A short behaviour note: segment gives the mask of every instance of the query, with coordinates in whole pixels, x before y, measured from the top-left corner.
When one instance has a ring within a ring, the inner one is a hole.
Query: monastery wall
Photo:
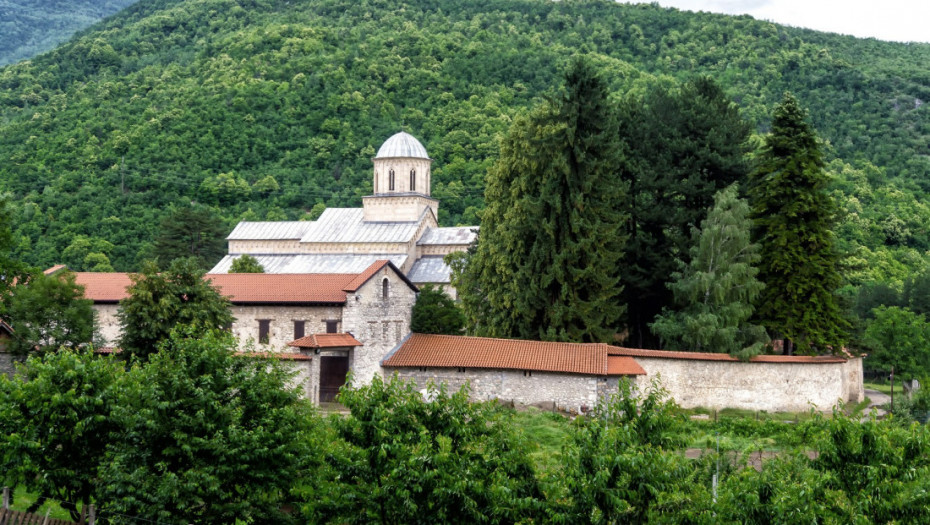
[[[121,328],[117,317],[117,313],[119,308],[119,304],[94,304],[93,309],[96,314],[96,318],[98,329],[103,341],[103,346],[116,346],[121,335]]]
[[[367,242],[369,243],[310,243],[302,244],[298,250],[291,253],[309,253],[332,254],[381,254],[408,253],[408,242],[394,243],[396,242],[386,243]]]
[[[711,409],[734,408],[775,412],[805,412],[813,406],[816,410],[829,411],[839,401],[857,403],[864,399],[861,357],[838,363],[786,363],[719,361],[642,357],[634,358],[648,374],[637,378],[638,386],[642,389],[655,377],[678,404],[685,408],[703,407]]]
[[[373,190],[374,194],[382,194],[416,192],[429,196],[431,191],[431,160],[413,157],[393,157],[389,158],[373,158],[374,169]],[[413,187],[411,187],[411,170],[415,170],[415,179]],[[394,184],[392,189],[390,182],[390,173],[393,169],[394,175]]]
[[[427,207],[431,208],[434,216],[438,216],[438,201],[419,195],[401,195],[382,194],[363,197],[363,220],[367,222],[414,222],[420,219],[423,212]]]

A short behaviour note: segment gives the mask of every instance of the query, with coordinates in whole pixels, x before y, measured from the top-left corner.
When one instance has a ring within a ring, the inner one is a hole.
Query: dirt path
[[[874,408],[876,412],[876,416],[879,418],[883,417],[887,414],[886,410],[882,409],[881,406],[889,404],[891,399],[889,395],[883,393],[876,390],[868,389],[864,389],[864,395],[870,399],[870,403],[864,412],[868,414]]]

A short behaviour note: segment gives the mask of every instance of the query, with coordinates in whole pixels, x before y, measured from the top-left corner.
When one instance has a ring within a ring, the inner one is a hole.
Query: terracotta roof
[[[690,360],[717,361],[731,361],[738,362],[738,359],[727,354],[721,353],[709,353],[639,349],[618,347],[610,347],[608,354],[614,356],[647,357]],[[848,360],[844,358],[835,356],[793,356],[771,355],[761,355],[751,358],[749,362],[768,363],[806,363],[810,364],[825,363],[842,363]]]
[[[46,275],[52,275],[64,269],[67,269],[67,265],[59,264],[47,269],[43,272]]]
[[[287,343],[289,346],[303,348],[322,348],[345,347],[352,347],[363,346],[363,344],[356,339],[351,334],[345,333],[323,333],[321,334],[312,334]]]
[[[11,326],[2,319],[0,319],[0,332],[4,332],[8,334],[8,335],[12,335],[14,332]]]
[[[646,371],[631,357],[608,355],[607,360],[607,375],[613,376],[616,375],[646,375]]]
[[[408,279],[406,275],[402,272],[389,260],[377,260],[355,278],[342,289],[346,292],[355,292],[360,288],[383,268],[388,265],[411,289],[417,292],[420,290]]]
[[[347,283],[356,278],[355,274],[212,274],[205,277],[220,289],[221,293],[235,304],[250,303],[345,303],[346,295],[343,290]]]
[[[75,272],[75,280],[77,284],[84,287],[84,297],[100,303],[114,303],[119,301],[127,296],[126,289],[131,283],[130,274],[126,273],[101,273]]]
[[[607,352],[608,346],[603,344],[589,344],[533,341],[440,335],[411,334],[383,361],[383,366],[398,367],[476,368],[485,369],[507,369],[601,375],[609,375]],[[635,373],[646,373],[641,368]]]
[[[346,294],[343,288],[357,277],[357,274],[215,274],[206,276],[233,304],[280,303],[345,303]],[[76,283],[85,287],[84,296],[98,303],[114,303],[128,297],[126,289],[131,284],[130,273],[99,273],[75,272]]]

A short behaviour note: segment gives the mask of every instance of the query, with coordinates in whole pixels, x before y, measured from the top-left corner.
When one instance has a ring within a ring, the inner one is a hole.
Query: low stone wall
[[[856,403],[863,399],[862,372],[861,357],[841,362],[826,363],[806,362],[748,362],[671,358],[643,357],[636,356],[636,360],[647,372],[647,376],[640,376],[637,381],[641,389],[656,377],[678,404],[685,408],[703,407],[712,409],[733,408],[774,412],[803,412],[813,408],[820,411],[828,411],[840,401]]]
[[[16,364],[24,360],[20,357],[4,351],[0,351],[0,375],[7,375],[8,377],[12,377],[16,369]]]
[[[617,378],[601,378],[585,375],[532,371],[466,369],[462,371],[450,368],[401,368],[385,367],[385,376],[389,378],[393,374],[406,381],[414,381],[420,389],[426,388],[427,384],[432,381],[437,384],[446,383],[450,391],[456,391],[466,384],[470,383],[470,397],[474,400],[481,401],[497,399],[530,405],[539,404],[553,404],[561,410],[579,412],[586,408],[593,408],[597,403],[599,395],[616,392]]]

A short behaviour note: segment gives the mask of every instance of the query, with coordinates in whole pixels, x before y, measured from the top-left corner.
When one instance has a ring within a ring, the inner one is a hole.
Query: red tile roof
[[[62,264],[59,264],[47,269],[43,272],[46,275],[52,275],[62,270],[67,268],[67,266]]]
[[[551,342],[440,335],[411,334],[382,364],[389,367],[417,367],[507,369],[572,373],[594,375],[611,375],[608,365],[607,345]],[[633,369],[627,363],[623,363],[626,369]],[[634,373],[645,373],[640,367]]]
[[[611,376],[618,375],[646,375],[646,372],[632,357],[607,355],[607,375]]]
[[[618,347],[611,347],[608,351],[609,355],[616,356],[645,357],[691,360],[716,361],[739,361],[738,359],[727,354],[721,353],[709,353],[639,349]],[[771,355],[761,355],[751,358],[749,362],[768,363],[805,363],[809,364],[824,363],[842,363],[848,360],[844,358],[835,356],[793,356]]]
[[[384,267],[389,266],[402,277],[412,289],[417,290],[389,260],[377,261],[360,274],[208,274],[204,277],[212,282],[233,304],[266,304],[345,303],[347,292],[354,292]],[[115,303],[127,297],[126,288],[131,284],[130,273],[99,273],[75,272],[76,283],[85,287],[85,297],[99,303]],[[60,265],[51,268],[45,272],[57,271],[65,267]]]
[[[345,333],[324,333],[320,334],[311,334],[286,344],[289,346],[301,348],[323,348],[346,347],[352,347],[363,346],[363,344],[356,339],[351,334]]]
[[[290,303],[344,303],[346,298],[345,285],[356,278],[357,274],[211,274],[206,276],[219,290],[235,304]],[[85,287],[84,297],[100,303],[114,303],[128,297],[126,289],[131,284],[130,273],[98,273],[76,272],[76,283]]]

